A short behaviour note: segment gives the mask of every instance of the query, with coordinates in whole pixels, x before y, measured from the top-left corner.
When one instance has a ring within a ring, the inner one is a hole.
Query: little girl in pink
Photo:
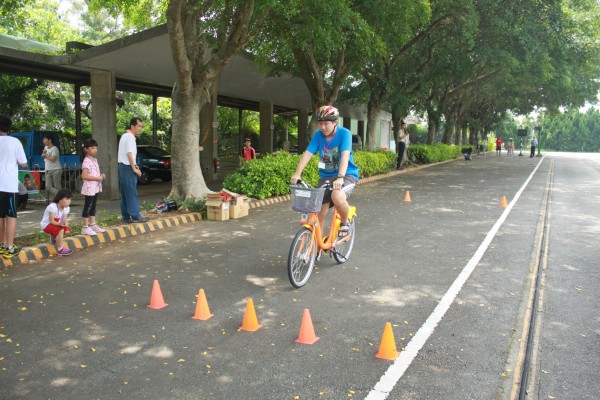
[[[93,236],[106,231],[96,223],[95,217],[96,213],[96,206],[98,194],[102,191],[102,182],[105,178],[104,174],[100,172],[98,162],[96,158],[98,143],[93,139],[86,139],[83,145],[85,156],[82,163],[82,176],[83,184],[81,194],[85,196],[85,200],[82,213],[83,225],[81,234]]]

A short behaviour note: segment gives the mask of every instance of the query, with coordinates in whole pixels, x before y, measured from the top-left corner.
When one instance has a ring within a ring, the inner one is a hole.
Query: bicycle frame
[[[300,223],[300,225],[305,227],[312,232],[311,238],[319,249],[327,251],[332,250],[335,244],[343,242],[349,239],[349,236],[341,239],[337,239],[341,220],[338,212],[334,206],[329,227],[330,227],[329,231],[326,237],[324,237],[318,219],[318,213],[310,213],[309,215],[303,214]],[[348,218],[351,220],[356,214],[356,206],[350,206]],[[311,244],[309,253],[308,255],[310,258],[313,247]]]

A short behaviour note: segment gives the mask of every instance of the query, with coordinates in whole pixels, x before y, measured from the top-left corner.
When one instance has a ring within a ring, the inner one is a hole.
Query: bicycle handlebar
[[[304,180],[300,179],[299,178],[296,182],[297,187],[298,186],[301,186],[305,188],[309,188],[310,186]],[[322,187],[328,190],[333,190],[333,187],[330,181],[328,179]]]

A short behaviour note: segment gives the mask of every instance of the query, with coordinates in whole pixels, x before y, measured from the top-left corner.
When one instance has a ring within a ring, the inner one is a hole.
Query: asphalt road
[[[528,398],[595,399],[599,390],[600,319],[597,294],[600,289],[597,256],[599,252],[600,155],[551,154],[543,158],[487,156],[467,162],[460,160],[358,186],[351,198],[359,216],[355,249],[349,261],[341,266],[325,256],[306,287],[295,291],[287,280],[286,261],[291,240],[298,228],[298,217],[285,202],[252,210],[247,218],[222,222],[199,222],[86,249],[66,258],[55,258],[0,271],[0,399],[256,399],[485,399],[508,398],[513,386],[515,365],[521,356],[520,341],[538,246],[546,196],[550,204],[548,249],[534,373],[534,387]],[[375,358],[385,324],[392,322],[396,345],[402,352],[396,363]],[[318,341],[310,346],[296,343],[304,308],[309,308]],[[248,297],[253,299],[261,329],[252,333],[240,330]],[[213,317],[206,321],[193,320],[196,293],[204,288]],[[159,280],[167,307],[159,310],[148,309],[153,279]],[[502,196],[508,197],[509,209],[499,207]],[[408,189],[413,202],[402,201]]]

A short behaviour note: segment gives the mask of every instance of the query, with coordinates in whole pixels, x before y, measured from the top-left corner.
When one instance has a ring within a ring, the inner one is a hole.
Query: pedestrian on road
[[[62,186],[62,167],[60,161],[60,155],[58,147],[53,142],[52,134],[46,132],[43,136],[43,143],[45,147],[42,152],[42,157],[44,158],[45,168],[45,186],[48,193],[48,198],[53,197]]]
[[[291,184],[295,185],[301,177],[302,172],[315,153],[319,152],[319,159],[318,166],[320,178],[317,186],[322,187],[326,181],[332,181],[333,191],[326,190],[323,200],[323,204],[318,215],[319,223],[322,225],[331,203],[333,203],[340,215],[341,222],[338,235],[342,239],[350,234],[348,215],[350,207],[348,203],[347,198],[354,188],[359,177],[359,168],[354,164],[352,146],[352,133],[347,129],[338,125],[339,111],[334,106],[322,106],[316,112],[319,128],[314,134],[307,148],[302,157],[294,174],[291,178]]]
[[[11,258],[19,253],[21,249],[14,245],[14,238],[16,234],[17,220],[17,211],[18,175],[18,166],[27,167],[27,159],[21,142],[16,138],[7,135],[12,127],[12,120],[8,117],[4,116],[0,116],[0,225],[0,252],[4,258]]]
[[[242,157],[242,162],[246,162],[256,158],[256,153],[255,149],[251,146],[251,139],[246,137],[245,141],[244,146],[241,151],[240,154]]]
[[[99,164],[96,158],[98,144],[95,140],[90,138],[85,141],[83,145],[83,149],[85,155],[82,161],[82,178],[83,182],[81,194],[85,196],[84,206],[82,212],[82,234],[93,236],[106,231],[98,225],[95,218],[98,193],[102,192],[102,182],[105,178],[105,174],[100,172]]]
[[[501,153],[503,141],[502,137],[498,137],[496,140],[496,152],[497,156],[501,156]]]
[[[531,141],[530,154],[530,158],[532,158],[535,156],[535,152],[536,148],[538,145],[538,141],[536,137],[534,135]]]
[[[141,171],[136,162],[137,153],[136,136],[143,131],[143,121],[137,117],[132,117],[129,123],[129,128],[121,137],[118,148],[118,169],[120,197],[120,206],[122,218],[122,222],[126,223],[137,222],[147,222],[149,217],[145,217],[140,214],[137,186],[138,179],[141,175]]]
[[[44,232],[49,233],[51,242],[56,244],[57,248],[57,254],[60,256],[69,256],[74,250],[64,246],[64,236],[72,231],[68,223],[68,215],[70,212],[70,206],[72,194],[68,189],[60,189],[56,194],[52,202],[45,209],[40,225]]]
[[[409,134],[406,123],[402,120],[398,134],[397,157],[396,170],[401,170],[403,157],[408,144],[409,138]]]

